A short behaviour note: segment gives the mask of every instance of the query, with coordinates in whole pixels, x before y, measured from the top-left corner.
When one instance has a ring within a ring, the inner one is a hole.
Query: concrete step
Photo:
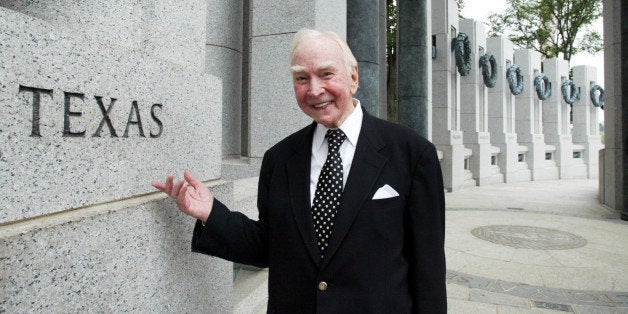
[[[233,181],[234,191],[233,193],[235,208],[232,209],[244,213],[248,217],[252,219],[257,220],[258,218],[257,201],[257,193],[258,177],[247,178]]]
[[[233,285],[233,305],[234,303],[233,313],[237,314],[266,313],[268,297],[268,270],[264,269],[255,271],[242,269],[238,271],[238,272]]]

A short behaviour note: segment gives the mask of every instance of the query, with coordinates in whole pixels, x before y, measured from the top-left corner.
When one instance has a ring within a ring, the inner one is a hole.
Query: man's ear
[[[358,67],[356,66],[354,66],[351,72],[351,77],[350,75],[351,81],[351,92],[353,96],[356,93],[359,86],[359,76]]]

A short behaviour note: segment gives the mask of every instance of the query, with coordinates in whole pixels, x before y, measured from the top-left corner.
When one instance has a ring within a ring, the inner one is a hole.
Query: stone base
[[[532,170],[532,180],[536,181],[543,180],[557,180],[559,177],[559,168],[556,166],[554,161],[545,161],[540,165],[542,166]]]
[[[574,158],[567,172],[568,173],[568,177],[561,177],[561,179],[587,179],[588,177],[588,166],[583,162],[585,161],[581,158]]]
[[[486,176],[478,178],[477,182],[478,186],[481,186],[495,184],[499,184],[504,183],[504,176],[505,175],[500,172],[500,168],[497,166],[492,166],[489,168],[489,172],[490,171]]]
[[[508,172],[505,173],[505,178],[504,182],[507,183],[522,182],[531,181],[531,172],[526,163],[524,162],[518,162],[516,168],[515,166],[515,170]]]
[[[237,180],[259,176],[259,172],[261,167],[262,158],[257,158],[241,157],[237,157],[224,158],[222,161],[222,178],[226,180]]]
[[[195,220],[177,210],[176,206],[172,200],[164,198],[160,193],[78,209],[71,212],[41,217],[0,227],[0,266],[3,274],[0,278],[0,311],[19,312],[199,312],[222,313],[231,312],[232,262],[190,252],[190,240]],[[215,181],[211,188],[216,197],[228,204],[232,203],[232,184],[224,181]]]
[[[472,155],[471,150],[466,148],[460,144],[455,144],[451,145],[436,145],[437,149],[443,153],[443,158],[441,161],[441,167],[443,174],[444,188],[450,192],[467,187],[476,186],[476,182],[473,178],[473,174],[467,169],[465,169],[465,159]]]

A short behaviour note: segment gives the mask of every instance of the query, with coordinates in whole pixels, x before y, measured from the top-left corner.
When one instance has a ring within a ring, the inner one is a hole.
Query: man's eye
[[[323,76],[326,77],[330,77],[334,75],[334,73],[332,72],[325,72]]]

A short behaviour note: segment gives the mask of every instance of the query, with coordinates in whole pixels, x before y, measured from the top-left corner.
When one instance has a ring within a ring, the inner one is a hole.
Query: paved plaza
[[[581,313],[628,313],[628,242],[623,240],[628,236],[628,223],[619,220],[619,213],[604,208],[597,202],[598,180],[561,180],[504,184],[466,189],[447,194],[446,246],[449,307],[451,313],[507,313],[555,311]]]
[[[446,239],[448,305],[450,313],[628,313],[628,237],[628,222],[621,221],[618,213],[601,206],[597,200],[598,180],[557,180],[501,184],[470,188],[447,194]],[[236,313],[264,312],[266,289],[266,270],[254,271],[240,270],[234,286],[234,304]],[[251,180],[243,181],[243,185],[252,186]]]

